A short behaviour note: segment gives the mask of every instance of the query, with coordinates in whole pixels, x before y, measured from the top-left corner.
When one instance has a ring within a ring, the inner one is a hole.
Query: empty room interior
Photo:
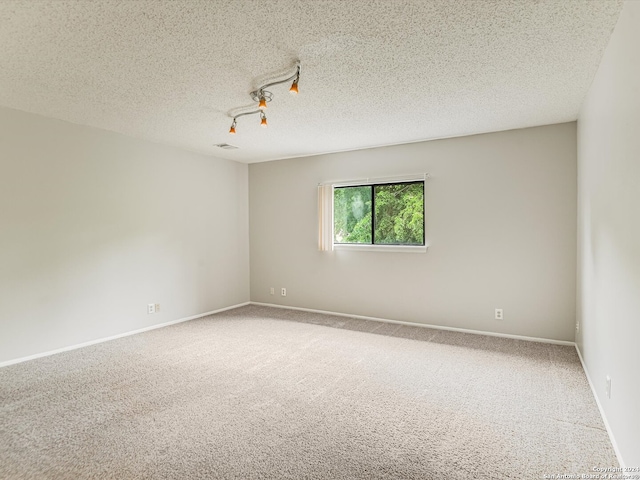
[[[105,0],[101,1],[2,0],[0,10],[0,479],[640,479],[640,1],[631,0],[228,0]]]

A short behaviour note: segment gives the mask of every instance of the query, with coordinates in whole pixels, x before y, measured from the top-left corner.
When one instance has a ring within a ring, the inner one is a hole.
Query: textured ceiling
[[[0,0],[0,105],[97,127],[239,161],[251,162],[570,121],[575,119],[621,9],[622,1],[596,0],[332,0],[120,1]],[[298,59],[303,63],[299,96],[289,96],[287,84],[271,88],[275,96],[267,111],[270,128],[260,129],[256,115],[238,119],[238,135],[229,135],[229,112],[252,103],[249,94],[258,81],[278,77]],[[239,146],[238,150],[221,150],[213,145],[226,142]]]

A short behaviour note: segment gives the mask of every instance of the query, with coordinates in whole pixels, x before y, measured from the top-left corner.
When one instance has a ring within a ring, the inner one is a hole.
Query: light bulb
[[[266,109],[267,107],[267,105],[265,97],[261,97],[260,99],[258,108],[262,110]]]
[[[291,86],[289,91],[290,93],[295,95],[299,93],[298,88],[298,78],[296,78],[293,82]]]

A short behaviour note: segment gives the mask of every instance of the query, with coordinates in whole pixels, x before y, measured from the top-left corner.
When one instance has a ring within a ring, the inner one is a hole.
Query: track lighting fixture
[[[233,121],[229,133],[234,135],[236,132],[237,118],[247,115],[260,114],[261,121],[260,124],[263,127],[267,127],[267,119],[264,110],[267,109],[267,103],[272,101],[273,95],[270,91],[264,90],[267,88],[292,81],[293,82],[289,90],[291,94],[298,94],[298,84],[300,76],[300,63],[298,60],[295,65],[295,72],[287,78],[262,85],[250,93],[251,99],[258,103],[257,110],[238,114],[232,116]]]

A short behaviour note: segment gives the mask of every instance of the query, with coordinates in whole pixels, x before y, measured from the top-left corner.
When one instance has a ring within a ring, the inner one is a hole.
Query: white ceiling
[[[252,162],[563,122],[575,120],[621,9],[622,0],[297,0],[153,1],[115,0],[89,1],[1,0],[0,9],[0,105],[101,128],[242,162]],[[267,111],[270,128],[260,129],[256,115],[238,119],[237,136],[229,135],[229,112],[252,103],[248,93],[262,80],[277,77],[298,59],[303,63],[299,96],[289,96],[287,84],[271,88],[275,96]],[[227,142],[241,147],[233,151],[221,150],[213,145]]]

